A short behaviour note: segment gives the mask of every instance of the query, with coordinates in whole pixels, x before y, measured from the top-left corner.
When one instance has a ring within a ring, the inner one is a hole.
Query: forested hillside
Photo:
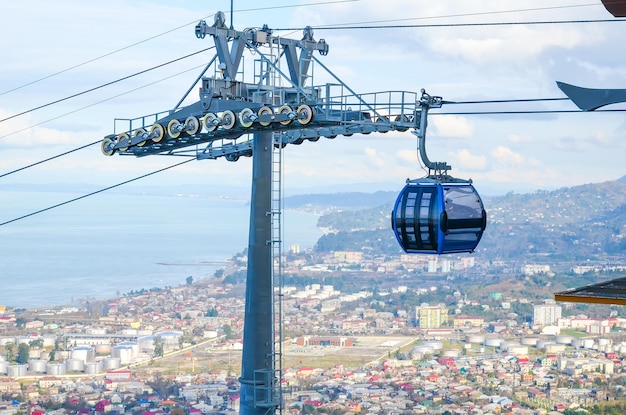
[[[525,255],[542,255],[561,260],[579,260],[592,259],[607,255],[626,255],[626,178],[615,181],[585,185],[551,191],[539,191],[528,194],[510,193],[506,195],[484,200],[488,215],[488,227],[476,252],[491,259],[510,259]],[[319,226],[333,230],[318,241],[315,249],[322,252],[336,250],[369,250],[389,254],[396,254],[400,251],[390,226],[390,215],[395,194],[382,192],[367,200],[372,201],[382,197],[382,203],[376,207],[332,212],[319,218]],[[342,200],[351,198],[350,193],[334,196],[326,195],[325,199],[333,202],[336,207],[342,205]]]

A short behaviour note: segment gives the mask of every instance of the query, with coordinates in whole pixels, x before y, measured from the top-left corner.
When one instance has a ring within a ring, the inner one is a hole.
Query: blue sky
[[[321,61],[354,90],[361,93],[389,90],[418,91],[422,88],[449,101],[563,98],[555,80],[593,88],[626,88],[626,55],[622,52],[626,22],[612,23],[344,30],[315,29],[315,37],[327,40],[331,52]],[[197,40],[193,28],[200,18],[211,22],[214,12],[224,10],[230,23],[230,1],[129,1],[88,2],[64,0],[37,1],[5,3],[0,20],[0,44],[5,56],[0,71],[0,119],[211,46],[211,39]],[[429,122],[428,149],[431,160],[447,160],[453,167],[453,175],[473,179],[477,187],[488,193],[522,192],[613,180],[626,174],[625,113],[596,113],[509,115],[432,115]],[[0,123],[0,174],[97,140],[112,132],[114,117],[131,118],[167,110],[179,100],[212,54],[206,53],[91,93]],[[274,29],[332,25],[403,25],[597,19],[612,19],[599,0],[458,1],[387,0],[382,7],[379,0],[329,1],[234,1],[234,27],[240,30],[265,24]],[[416,160],[416,137],[409,133],[358,135],[288,147],[285,152],[285,188],[287,194],[319,189],[350,189],[351,183],[369,183],[368,189],[400,189],[405,179],[423,175]],[[170,157],[103,157],[97,145],[65,157],[0,179],[0,184],[19,183],[87,183],[99,186],[111,185],[180,161]],[[249,187],[251,166],[249,158],[232,163],[221,160],[194,162],[143,181],[144,185],[214,184]],[[570,101],[490,105],[445,105],[441,112],[562,109],[575,109]],[[280,31],[281,36],[301,38],[301,31]],[[250,70],[254,57],[247,55],[243,64]],[[22,86],[61,71],[65,72],[26,86]],[[621,103],[609,108],[625,108]]]

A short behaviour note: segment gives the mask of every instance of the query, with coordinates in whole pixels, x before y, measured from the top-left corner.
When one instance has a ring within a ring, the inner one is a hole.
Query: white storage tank
[[[500,349],[507,352],[510,351],[511,348],[515,348],[516,347],[521,346],[520,343],[511,341],[507,342],[502,342],[500,345]]]
[[[116,357],[108,357],[104,359],[103,360],[103,370],[105,371],[119,369],[121,366],[121,359]]]
[[[65,363],[48,363],[46,369],[46,373],[53,376],[56,375],[65,375],[66,373],[66,368]]]
[[[546,345],[552,344],[556,344],[553,341],[544,339],[539,339],[537,342],[536,346],[537,348],[542,350],[545,349]]]
[[[85,364],[84,369],[85,374],[92,374],[90,375],[98,374],[102,373],[102,367],[103,367],[101,362],[89,362]]]
[[[113,347],[111,353],[111,357],[119,358],[122,365],[124,365],[132,362],[134,358],[133,356],[134,354],[132,346],[128,345],[118,345]]]
[[[4,361],[0,361],[0,374],[6,375],[8,370],[9,363],[3,360]]]
[[[96,355],[107,355],[111,353],[111,345],[109,344],[99,344],[94,346],[94,350]]]
[[[441,350],[443,347],[443,342],[436,340],[428,340],[423,343],[424,345],[429,346],[433,348],[433,350]]]
[[[557,344],[570,345],[573,343],[573,336],[567,335],[557,335],[555,339],[555,340]]]
[[[71,359],[80,360],[84,363],[94,360],[95,356],[95,352],[93,348],[89,346],[80,346],[72,349],[71,354]]]
[[[592,338],[584,338],[586,339],[582,339],[582,347],[588,349],[592,349],[594,346],[594,339]]]
[[[12,378],[26,376],[28,367],[28,365],[24,364],[20,364],[18,365],[9,365],[7,369],[7,373],[8,377],[14,377]]]
[[[46,360],[38,359],[29,359],[28,362],[28,370],[35,373],[45,373],[46,371],[47,365],[47,361]]]
[[[137,344],[138,342],[139,351],[144,353],[148,353],[152,354],[154,352],[155,336],[149,335],[151,336],[146,336],[139,338]]]
[[[57,336],[55,335],[49,334],[45,334],[42,336],[43,344],[44,348],[50,347],[54,347],[56,343],[57,339]]]
[[[499,346],[503,343],[502,339],[496,338],[486,338],[484,342],[484,345],[488,347],[501,347]]]
[[[415,353],[419,353],[423,355],[426,354],[431,354],[435,351],[434,350],[431,346],[424,345],[414,346],[413,351]]]
[[[537,345],[537,348],[542,350],[546,350],[552,346],[557,344],[553,341],[543,340],[540,340]]]
[[[123,341],[125,342],[121,342],[116,345],[117,346],[129,347],[131,349],[132,353],[132,357],[133,359],[137,357],[139,353],[139,347],[137,342],[133,341]]]
[[[171,331],[167,331],[165,332],[157,333],[155,336],[161,337],[163,340],[165,346],[175,347],[179,345],[179,340],[182,336],[182,332]]]
[[[67,372],[82,372],[84,371],[85,363],[84,361],[80,359],[70,358],[65,361],[66,369]]]
[[[520,341],[522,345],[530,346],[532,347],[536,347],[539,340],[538,338],[534,337],[523,337]]]
[[[545,345],[545,349],[546,353],[556,353],[563,352],[566,348],[564,344],[551,343]]]
[[[466,341],[470,343],[477,344],[482,344],[485,340],[485,336],[477,334],[471,334],[466,336]]]

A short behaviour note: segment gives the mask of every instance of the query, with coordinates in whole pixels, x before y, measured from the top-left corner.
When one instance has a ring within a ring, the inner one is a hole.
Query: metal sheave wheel
[[[292,112],[292,111],[291,107],[287,105],[283,105],[277,110],[277,114],[284,114]],[[292,119],[286,119],[288,120],[281,121],[280,124],[283,125],[289,125],[292,121]]]
[[[111,156],[115,153],[114,144],[115,146],[115,141],[109,137],[107,137],[102,140],[101,145],[101,152],[106,156]]]
[[[297,112],[297,120],[300,125],[305,125],[309,124],[312,120],[314,116],[314,111],[309,105],[303,104],[298,107]]]
[[[222,113],[221,119],[222,117],[222,122],[221,124],[224,129],[228,130],[233,128],[237,120],[235,115],[234,112],[230,111],[231,110],[227,110]]]
[[[173,119],[168,123],[167,130],[168,134],[171,138],[175,139],[179,137],[181,134],[180,124],[182,124],[177,119]]]
[[[165,133],[165,129],[162,125],[157,123],[152,126],[150,132],[150,138],[156,143],[160,142],[164,137]]]
[[[266,106],[262,106],[258,111],[258,116],[260,117],[263,115],[269,114],[270,115],[274,113],[271,107]],[[262,126],[269,126],[271,122],[267,121],[261,121],[258,123]]]
[[[208,113],[203,117],[202,122],[208,132],[210,132],[214,131],[217,127],[217,116],[213,113]]]
[[[239,119],[239,123],[243,128],[247,128],[251,127],[254,121],[253,118],[256,118],[256,114],[249,108],[245,108],[241,111],[240,111],[238,119]]]
[[[144,128],[137,128],[139,129],[135,130],[133,137],[139,137],[143,136],[146,132]],[[143,140],[143,141],[137,143],[136,145],[140,147],[144,147],[147,142],[147,140]]]
[[[120,133],[116,138],[117,144],[121,144],[124,141],[128,142],[130,139],[129,140],[129,135],[126,133]],[[128,146],[124,146],[126,147],[119,147],[119,150],[122,151],[126,151],[128,150]]]
[[[193,135],[197,134],[200,130],[201,129],[201,125],[200,121],[197,117],[193,116],[189,116],[185,121],[185,129],[184,127],[185,132],[189,135]]]

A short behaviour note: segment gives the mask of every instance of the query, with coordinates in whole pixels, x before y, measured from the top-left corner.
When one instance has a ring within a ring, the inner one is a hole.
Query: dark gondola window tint
[[[483,206],[480,199],[471,186],[464,187],[448,187],[444,188],[445,209],[448,221],[447,225],[447,229],[481,227],[483,214]]]
[[[482,203],[479,197],[471,185],[461,187],[448,187],[444,188],[444,195],[447,220],[446,226],[445,241],[446,250],[453,251],[473,250],[476,246],[481,237],[484,226],[484,211]]]
[[[422,245],[425,248],[433,248],[436,244],[436,239],[437,237],[434,232],[435,230],[431,218],[432,217],[431,213],[433,206],[434,197],[430,197],[434,195],[432,192],[423,192],[421,197],[419,221],[420,225],[420,233]]]
[[[404,250],[408,252],[423,251],[436,251],[438,234],[438,212],[436,204],[437,196],[437,188],[433,187],[411,186],[407,186],[404,190],[402,196],[399,200],[395,210],[395,232]]]

